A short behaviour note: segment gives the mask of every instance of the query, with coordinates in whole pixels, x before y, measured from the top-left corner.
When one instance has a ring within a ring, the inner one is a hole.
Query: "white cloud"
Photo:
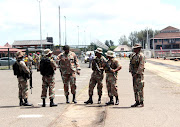
[[[41,3],[42,25],[42,35],[44,40],[47,35],[53,37],[55,44],[58,44],[59,39],[59,35],[58,6],[61,5],[61,24],[62,40],[63,42],[64,25],[65,23],[64,16],[66,16],[67,34],[67,39],[70,45],[73,44],[77,44],[77,31],[78,33],[77,25],[79,26],[80,44],[84,44],[85,39],[88,45],[91,40],[98,39],[103,42],[107,39],[112,40],[117,44],[120,36],[124,35],[128,36],[130,32],[137,31],[148,28],[158,29],[162,29],[170,25],[179,28],[180,17],[178,17],[180,12],[175,6],[171,5],[164,4],[159,0],[135,0],[137,1],[131,0],[77,0],[42,0]],[[1,29],[0,34],[4,36],[2,36],[0,41],[2,46],[8,41],[12,44],[14,40],[39,39],[39,5],[37,0],[18,0],[14,1],[10,0],[5,0],[0,2],[0,6],[1,10],[0,15],[1,18],[0,23],[0,27]]]

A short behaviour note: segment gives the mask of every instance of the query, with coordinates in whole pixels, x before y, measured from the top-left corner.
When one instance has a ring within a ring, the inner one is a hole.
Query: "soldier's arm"
[[[74,59],[75,65],[77,70],[81,70],[78,60],[76,55],[74,53]]]
[[[115,72],[119,71],[122,67],[120,63],[116,60],[115,63],[117,67],[118,68],[114,69],[114,73]]]
[[[21,66],[23,71],[28,74],[30,74],[30,71],[23,61],[20,61],[20,66]]]
[[[50,61],[52,63],[50,63],[54,71],[55,69],[56,71],[56,64],[52,58]]]
[[[142,74],[144,70],[144,56],[142,55],[140,55],[139,62],[139,66],[137,71],[136,74]]]

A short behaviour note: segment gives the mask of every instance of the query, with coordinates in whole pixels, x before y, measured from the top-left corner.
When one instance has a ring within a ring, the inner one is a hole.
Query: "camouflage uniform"
[[[104,70],[100,69],[102,71],[100,72],[98,71],[96,65],[97,62],[98,67],[101,68],[103,67],[102,65],[103,61],[107,61],[106,60],[104,56],[101,56],[101,58],[95,57],[92,62],[92,67],[93,73],[91,74],[91,78],[89,84],[89,96],[92,96],[93,94],[93,90],[96,85],[97,82],[97,88],[99,97],[100,96],[102,96],[102,91],[103,85],[102,81],[104,76],[103,71]]]
[[[109,70],[105,68],[106,78],[106,84],[108,92],[108,95],[109,97],[114,96],[118,96],[117,81],[118,72],[113,73],[109,71],[107,71]],[[115,58],[110,59],[112,60],[108,60],[108,63],[112,69],[115,69],[121,66],[117,59]]]
[[[77,70],[80,70],[80,68],[76,54],[73,52],[69,51],[68,55],[67,53],[66,55],[65,52],[61,53],[58,55],[58,59],[60,60],[60,70],[62,78],[64,85],[64,92],[65,96],[68,96],[69,94],[69,87],[68,83],[70,82],[71,89],[71,93],[74,94],[76,94],[76,74],[75,74]]]
[[[33,59],[29,54],[28,59],[27,65],[30,70],[32,70],[32,63]]]
[[[54,74],[51,75],[46,75],[42,76],[42,82],[43,80],[42,87],[42,92],[41,97],[42,99],[47,97],[47,90],[49,86],[49,99],[54,99],[55,97],[55,84],[54,79],[55,81]],[[54,71],[56,69],[56,65],[54,61],[53,60],[49,58],[50,60],[51,67],[52,67]],[[43,56],[46,58],[47,58],[47,56]]]
[[[17,76],[18,80],[19,94],[19,98],[26,99],[28,98],[28,87],[27,80],[28,80],[26,77],[26,79],[21,76]],[[21,62],[17,62],[19,66],[20,71],[25,71],[23,72],[29,74],[30,72],[26,65],[25,66],[25,62],[23,61],[19,61]]]
[[[142,102],[144,101],[143,91],[144,83],[144,55],[141,53],[137,53],[139,54],[134,53],[133,55],[132,53],[132,57],[130,61],[129,72],[133,73],[132,74],[132,76],[134,76],[136,74],[138,75],[135,77],[133,77],[133,85],[134,93],[135,97],[135,101]]]

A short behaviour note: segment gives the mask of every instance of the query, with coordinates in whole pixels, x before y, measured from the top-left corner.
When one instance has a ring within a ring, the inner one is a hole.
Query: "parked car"
[[[8,66],[8,57],[3,57],[1,58],[0,59],[0,66]],[[10,57],[9,59],[10,65],[13,65],[16,61],[17,60]]]
[[[91,55],[95,56],[95,55],[94,51],[87,51],[85,56],[84,61],[85,63],[89,62],[89,56],[91,52]]]

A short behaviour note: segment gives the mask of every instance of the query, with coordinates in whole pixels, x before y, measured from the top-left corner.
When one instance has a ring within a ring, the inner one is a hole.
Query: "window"
[[[121,48],[121,51],[124,51],[124,48]]]
[[[173,49],[178,49],[179,48],[179,44],[174,44],[173,47]]]
[[[164,45],[164,49],[171,49],[171,45]]]

